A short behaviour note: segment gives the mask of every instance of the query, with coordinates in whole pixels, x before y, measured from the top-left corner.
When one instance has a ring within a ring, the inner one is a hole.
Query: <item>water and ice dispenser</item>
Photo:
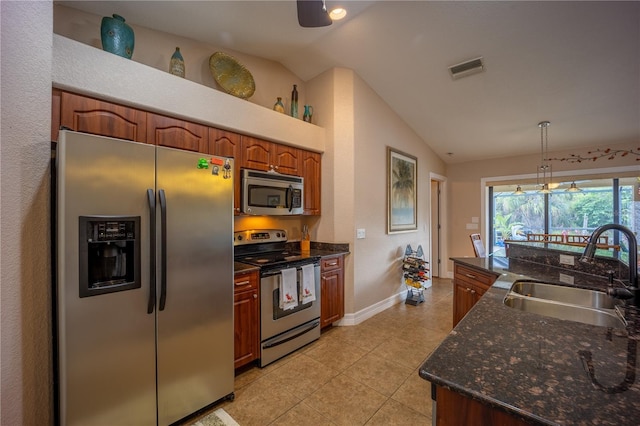
[[[86,297],[133,289],[141,287],[140,268],[140,216],[80,216],[79,222],[80,268],[79,291],[80,297]]]

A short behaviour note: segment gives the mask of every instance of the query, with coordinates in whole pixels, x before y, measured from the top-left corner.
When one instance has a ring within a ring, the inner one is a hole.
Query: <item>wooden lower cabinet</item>
[[[438,426],[482,426],[490,425],[511,426],[519,426],[530,425],[526,422],[509,414],[445,388],[436,386],[436,420],[435,424]]]
[[[259,271],[252,271],[250,272],[240,272],[235,274],[234,279],[234,367],[238,368],[247,364],[259,358],[260,340],[259,279]]]
[[[491,273],[454,262],[454,295],[453,318],[454,328],[457,324],[477,302],[493,283],[497,279],[497,275]]]
[[[329,326],[340,319],[344,316],[344,255],[336,256],[321,258],[321,286],[320,290],[321,294],[321,328]]]

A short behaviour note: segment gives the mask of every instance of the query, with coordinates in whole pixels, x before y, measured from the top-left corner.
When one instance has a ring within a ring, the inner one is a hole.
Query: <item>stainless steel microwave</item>
[[[242,183],[242,189],[241,193],[242,203],[242,212],[246,214],[257,215],[299,215],[303,213],[303,204],[304,178],[296,176],[281,174],[273,171],[267,172],[248,169],[242,169],[241,179]]]

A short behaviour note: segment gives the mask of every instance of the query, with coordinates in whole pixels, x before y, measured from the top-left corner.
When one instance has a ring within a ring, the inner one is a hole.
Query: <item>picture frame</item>
[[[387,234],[417,231],[417,158],[413,156],[390,147],[387,147]]]

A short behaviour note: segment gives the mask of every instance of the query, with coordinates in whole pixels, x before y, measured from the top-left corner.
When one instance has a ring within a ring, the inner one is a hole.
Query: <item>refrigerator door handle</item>
[[[147,189],[147,195],[149,204],[150,220],[150,279],[149,277],[150,285],[150,290],[147,313],[153,314],[156,302],[156,209],[155,194],[153,189]]]
[[[164,189],[160,189],[159,194],[161,214],[161,288],[159,308],[160,311],[164,310],[167,296],[167,217],[166,198]]]

